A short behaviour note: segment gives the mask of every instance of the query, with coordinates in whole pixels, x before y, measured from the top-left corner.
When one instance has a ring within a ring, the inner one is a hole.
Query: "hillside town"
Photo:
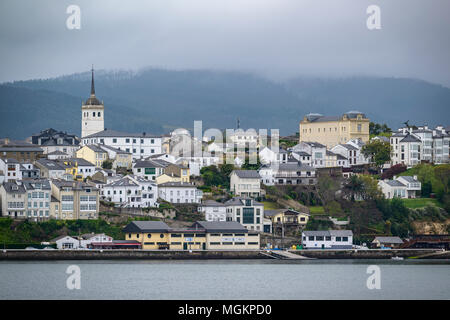
[[[89,233],[82,234],[77,230],[67,230],[28,239],[30,241],[52,244],[59,249],[229,250],[251,250],[283,248],[304,249],[399,248],[416,247],[449,248],[450,210],[449,182],[450,176],[449,151],[450,127],[405,124],[394,130],[384,125],[374,123],[362,112],[350,111],[337,115],[308,114],[299,119],[298,133],[285,137],[263,135],[253,129],[242,130],[239,119],[232,133],[224,129],[206,132],[199,138],[186,129],[178,129],[164,135],[120,132],[104,126],[109,110],[96,95],[92,69],[90,97],[81,105],[81,136],[66,132],[63,128],[45,128],[24,140],[0,138],[0,207],[2,219],[7,219],[9,229],[25,222],[40,224],[52,221],[104,220],[119,227],[118,239],[107,233],[82,227]],[[126,217],[118,222],[113,218]],[[5,248],[8,241],[3,239]]]

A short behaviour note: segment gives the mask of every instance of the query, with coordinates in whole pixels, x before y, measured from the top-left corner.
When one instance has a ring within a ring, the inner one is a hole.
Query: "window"
[[[246,224],[253,224],[254,222],[254,208],[243,208],[243,223]]]

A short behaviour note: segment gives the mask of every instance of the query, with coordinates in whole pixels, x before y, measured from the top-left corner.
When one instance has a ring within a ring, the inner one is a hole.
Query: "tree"
[[[445,164],[447,165],[440,165],[434,168],[434,173],[436,178],[442,183],[443,187],[444,194],[448,194],[449,193],[450,181],[450,164]]]
[[[344,185],[344,192],[349,194],[351,199],[351,201],[355,201],[356,197],[360,195],[361,195],[362,192],[364,187],[363,184],[362,180],[357,176],[356,175],[352,175],[347,181]]]
[[[384,141],[378,140],[373,140],[363,146],[361,152],[365,157],[370,159],[378,167],[380,167],[391,159],[391,147],[389,143]]]
[[[103,169],[112,169],[113,164],[112,161],[108,160],[104,160],[106,161],[103,161],[102,166]]]

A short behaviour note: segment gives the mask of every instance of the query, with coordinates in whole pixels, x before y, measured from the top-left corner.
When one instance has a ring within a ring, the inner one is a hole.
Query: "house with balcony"
[[[261,194],[261,190],[260,186],[261,182],[261,177],[257,170],[233,170],[230,175],[230,191],[234,193],[235,196],[246,197],[259,197]]]
[[[258,172],[261,177],[261,182],[266,185],[314,185],[317,181],[316,172],[315,168],[308,165],[303,164],[300,162],[289,162],[285,163],[266,165],[261,166]]]
[[[386,199],[391,199],[395,197],[407,199],[408,198],[416,198],[421,190],[421,182],[417,178],[417,176],[405,176],[395,177],[391,180],[387,179],[378,181],[378,185],[380,188]]]
[[[266,218],[270,219],[272,226],[273,233],[281,235],[292,234],[297,234],[299,230],[304,228],[309,220],[310,214],[306,212],[301,212],[291,209],[277,209],[275,210],[266,210],[264,214]]]
[[[158,190],[158,186],[153,181],[137,176],[127,175],[102,187],[103,197],[106,201],[114,203],[116,206],[126,208],[140,208],[155,207],[157,206]]]

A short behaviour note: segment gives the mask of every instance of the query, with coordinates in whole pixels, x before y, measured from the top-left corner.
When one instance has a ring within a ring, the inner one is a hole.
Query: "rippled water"
[[[324,260],[302,261],[253,260],[166,261],[67,261],[45,262],[0,262],[0,299],[450,299],[450,261],[413,260],[409,261],[371,260]],[[81,290],[69,290],[66,285],[67,277],[66,270],[69,265],[79,265],[81,272]],[[369,276],[366,272],[369,265],[379,265],[381,273],[381,289],[369,290],[365,284]]]

